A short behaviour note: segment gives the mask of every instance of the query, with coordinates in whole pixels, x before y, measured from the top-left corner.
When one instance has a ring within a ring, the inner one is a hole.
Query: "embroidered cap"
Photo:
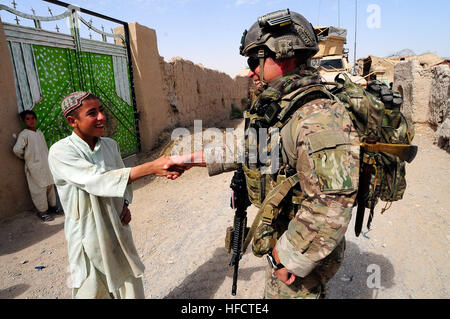
[[[61,104],[62,112],[66,118],[67,114],[79,107],[81,106],[82,102],[85,98],[91,94],[90,92],[81,91],[77,91],[72,93],[65,97]]]

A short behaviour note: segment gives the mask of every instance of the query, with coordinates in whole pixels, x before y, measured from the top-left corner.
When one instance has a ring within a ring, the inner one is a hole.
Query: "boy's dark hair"
[[[79,112],[79,107],[77,107],[77,108],[73,110],[66,114],[66,119],[69,116],[75,117],[75,118],[79,119],[79,117],[78,110]],[[85,97],[82,101],[82,102],[86,100],[91,100],[96,99],[100,100],[100,98],[92,93],[91,93]],[[82,105],[81,103],[80,107]]]
[[[26,116],[26,115],[30,115],[35,116],[33,117],[37,119],[37,116],[35,112],[31,110],[25,110],[21,112],[20,111],[19,115],[22,121],[24,121]]]

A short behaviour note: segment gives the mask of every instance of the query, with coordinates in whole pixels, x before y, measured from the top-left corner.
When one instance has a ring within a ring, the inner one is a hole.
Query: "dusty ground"
[[[247,252],[241,262],[237,297],[231,297],[232,269],[228,267],[229,257],[223,248],[225,228],[232,224],[233,212],[229,207],[230,194],[229,185],[233,172],[209,178],[205,168],[193,168],[176,181],[171,181],[161,178],[144,178],[134,185],[134,199],[130,207],[133,217],[131,224],[137,248],[146,267],[144,282],[146,298],[262,298],[266,259],[260,259]],[[425,127],[417,127],[414,143],[419,146],[419,152],[415,161],[407,166],[408,187],[403,200],[393,204],[391,209],[383,215],[378,214],[381,208],[377,207],[371,231],[357,238],[354,235],[352,222],[347,233],[347,249],[342,267],[328,285],[328,298],[449,298],[450,281],[449,244],[450,239],[448,213],[450,209],[450,155],[432,144],[432,131]],[[0,298],[71,298],[71,293],[68,287],[67,256],[63,227],[65,217],[58,217],[52,222],[42,223],[30,212],[24,212],[13,218],[0,222]],[[366,282],[377,283],[369,278],[373,271],[370,265],[378,265],[380,272],[380,288],[369,288]],[[251,222],[256,212],[255,208],[249,208],[248,215]],[[242,126],[242,121],[236,120],[225,124]],[[157,153],[153,153],[146,158],[154,158]],[[41,270],[36,270],[37,266],[46,266]]]

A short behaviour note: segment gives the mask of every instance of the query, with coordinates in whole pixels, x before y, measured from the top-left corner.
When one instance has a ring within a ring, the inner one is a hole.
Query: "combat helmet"
[[[244,31],[241,41],[240,54],[244,56],[249,56],[249,53],[254,52],[262,47],[266,48],[274,54],[276,59],[282,59],[294,57],[296,53],[301,53],[305,58],[310,58],[319,51],[317,35],[315,34],[314,29],[310,22],[300,14],[287,9],[273,12],[260,17],[249,29]]]

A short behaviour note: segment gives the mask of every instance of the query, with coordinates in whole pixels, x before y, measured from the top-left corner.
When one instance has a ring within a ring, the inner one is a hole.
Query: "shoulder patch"
[[[307,135],[305,138],[309,147],[309,154],[328,148],[334,148],[340,145],[350,144],[349,138],[345,133],[340,130],[323,130],[318,132]]]

